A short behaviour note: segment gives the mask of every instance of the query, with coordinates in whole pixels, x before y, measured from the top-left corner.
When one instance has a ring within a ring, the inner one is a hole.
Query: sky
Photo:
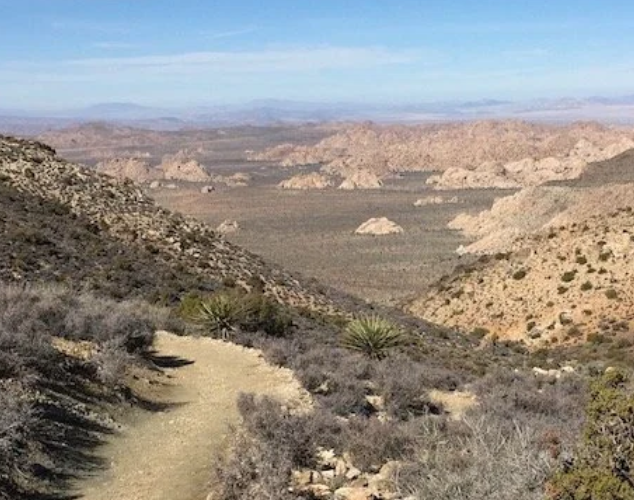
[[[37,109],[76,108],[102,102],[132,102],[144,105],[170,107],[239,103],[260,99],[282,99],[317,102],[353,102],[398,103],[487,99],[518,99],[634,95],[634,2],[630,0],[281,0],[0,0],[0,109]]]

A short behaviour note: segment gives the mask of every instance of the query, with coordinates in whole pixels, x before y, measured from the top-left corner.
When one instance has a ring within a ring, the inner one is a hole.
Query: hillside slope
[[[435,286],[423,297],[414,301],[410,308],[411,312],[428,320],[470,331],[478,326],[503,339],[520,340],[539,345],[576,342],[583,339],[612,341],[614,336],[624,336],[629,340],[634,318],[634,273],[632,265],[634,257],[634,213],[631,206],[608,214],[589,218],[585,222],[549,228],[515,241],[512,252],[483,257],[478,265],[458,271]]]
[[[55,203],[67,209],[70,216],[79,217],[93,227],[93,231],[103,234],[127,247],[129,252],[139,252],[159,267],[165,267],[197,277],[204,282],[197,287],[212,287],[229,280],[247,289],[255,282],[261,281],[267,293],[288,304],[331,312],[335,309],[331,301],[324,296],[309,290],[287,272],[269,265],[258,257],[226,241],[202,223],[159,208],[130,182],[122,182],[66,161],[56,156],[54,150],[40,143],[0,136],[0,182],[22,193]]]

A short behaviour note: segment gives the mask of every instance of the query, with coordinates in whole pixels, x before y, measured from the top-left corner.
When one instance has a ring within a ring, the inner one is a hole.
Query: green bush
[[[555,474],[547,486],[548,496],[555,500],[634,500],[634,484],[631,478],[631,465],[634,460],[634,397],[627,387],[625,375],[621,371],[613,370],[606,373],[592,385],[590,397],[586,410],[586,421],[582,445],[578,454],[571,465]]]
[[[275,337],[283,337],[292,326],[292,320],[285,308],[273,300],[260,293],[243,293],[236,289],[227,291],[219,292],[205,298],[195,295],[188,295],[181,302],[179,313],[205,333],[215,338],[227,339],[239,330],[250,332],[260,331]]]
[[[403,344],[404,340],[404,334],[394,323],[375,315],[354,319],[348,323],[342,339],[342,345],[346,348],[359,351],[374,359],[383,359],[391,349]]]

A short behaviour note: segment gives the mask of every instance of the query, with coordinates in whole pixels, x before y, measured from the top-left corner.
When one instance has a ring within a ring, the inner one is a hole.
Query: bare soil
[[[76,495],[86,500],[110,500],[114,499],[137,500],[203,500],[207,497],[212,461],[223,449],[230,430],[239,420],[236,402],[238,395],[243,392],[272,396],[293,404],[307,404],[303,392],[290,371],[273,367],[265,363],[258,351],[207,338],[181,337],[165,332],[158,332],[156,342],[157,358],[166,366],[164,374],[154,380],[137,380],[135,385],[159,407],[165,407],[162,411],[138,411],[129,417],[121,433],[115,436],[99,451],[110,468],[105,472],[100,471],[93,477],[76,484]]]
[[[454,251],[467,241],[459,232],[448,229],[446,224],[460,213],[465,211],[476,213],[489,207],[496,197],[506,195],[509,191],[495,190],[461,191],[449,192],[448,199],[456,195],[460,202],[419,207],[414,206],[415,201],[432,193],[425,185],[426,173],[407,173],[403,179],[387,180],[383,189],[375,190],[342,191],[335,189],[298,191],[275,188],[280,179],[297,173],[296,169],[267,168],[253,170],[254,182],[248,187],[217,191],[211,194],[201,194],[195,185],[182,185],[178,190],[153,190],[149,194],[162,206],[197,218],[215,227],[227,219],[238,221],[241,230],[226,237],[231,241],[285,268],[364,299],[392,305],[414,294],[418,294],[430,284],[470,257],[459,257]],[[403,234],[380,236],[362,236],[353,234],[356,228],[371,217],[386,217],[405,229]]]

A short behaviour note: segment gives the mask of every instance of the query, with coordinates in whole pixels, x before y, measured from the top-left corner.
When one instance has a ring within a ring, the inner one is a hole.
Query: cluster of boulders
[[[603,126],[596,123],[577,123],[565,126],[544,125],[509,120],[505,121],[485,121],[416,126],[363,124],[342,126],[337,132],[313,146],[283,144],[250,156],[250,160],[274,162],[284,166],[322,165],[328,174],[337,173],[343,177],[351,170],[368,170],[382,177],[392,171],[444,171],[452,168],[452,175],[438,184],[443,185],[456,184],[465,172],[479,171],[469,174],[469,183],[490,186],[492,182],[506,186],[524,181],[516,175],[508,181],[500,178],[501,166],[520,161],[526,163],[509,167],[509,171],[547,170],[553,168],[553,160],[539,163],[546,158],[560,159],[559,176],[573,175],[578,161],[588,162],[597,157],[593,154],[599,150],[603,156],[616,154],[634,140],[632,131]],[[567,155],[572,157],[567,160],[562,159]],[[588,143],[594,149],[588,150]]]
[[[395,479],[403,463],[395,461],[388,462],[379,469],[373,472],[364,472],[355,466],[349,454],[344,453],[343,456],[337,456],[333,450],[322,450],[318,454],[318,468],[293,471],[291,490],[301,495],[307,495],[311,498],[343,500],[394,500],[407,498],[396,492]]]
[[[335,179],[339,174],[330,175],[326,173],[313,172],[306,174],[299,174],[281,182],[278,186],[283,189],[310,190],[308,189],[324,189],[332,187],[336,184]],[[339,184],[338,189],[346,190],[369,189],[377,189],[383,186],[382,180],[374,173],[370,171],[361,169],[347,171],[343,177],[343,181]]]
[[[629,138],[621,138],[620,140],[603,147],[583,139],[576,143],[572,149],[564,154],[556,156],[550,156],[542,158],[530,157],[515,161],[507,162],[486,161],[476,166],[452,167],[437,175],[433,175],[427,180],[427,184],[431,185],[436,189],[452,189],[497,188],[504,189],[537,186],[550,181],[567,180],[579,178],[591,163],[610,159],[634,147],[634,141]]]

